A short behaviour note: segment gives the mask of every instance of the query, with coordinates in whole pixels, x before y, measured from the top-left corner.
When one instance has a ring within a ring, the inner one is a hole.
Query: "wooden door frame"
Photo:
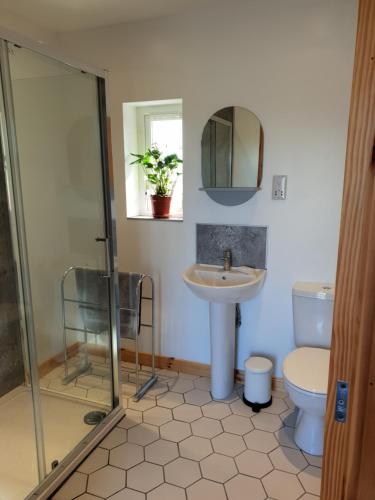
[[[375,0],[359,0],[358,24],[347,147],[337,275],[326,421],[325,448],[321,496],[321,500],[369,500],[375,498],[375,307],[375,163],[374,154],[375,118]],[[346,380],[349,384],[347,423],[335,422],[336,380]]]

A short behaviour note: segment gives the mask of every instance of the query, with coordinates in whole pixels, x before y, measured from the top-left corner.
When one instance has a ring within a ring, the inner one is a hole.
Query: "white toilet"
[[[293,286],[293,303],[294,337],[297,348],[286,357],[283,364],[284,383],[291,399],[299,410],[294,437],[297,446],[304,451],[312,455],[322,455],[324,438],[324,420],[326,409],[327,392],[332,324],[334,285],[318,283],[298,282]]]

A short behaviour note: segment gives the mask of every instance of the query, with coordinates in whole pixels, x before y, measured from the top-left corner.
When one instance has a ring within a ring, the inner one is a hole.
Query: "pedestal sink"
[[[266,271],[262,269],[255,269],[247,267],[233,267],[228,271],[224,271],[222,267],[212,265],[194,264],[185,271],[182,276],[185,282],[195,295],[204,300],[209,301],[211,353],[211,391],[214,399],[225,399],[233,392],[234,378],[235,346],[235,323],[236,303],[240,303],[251,299],[258,293],[264,282]]]

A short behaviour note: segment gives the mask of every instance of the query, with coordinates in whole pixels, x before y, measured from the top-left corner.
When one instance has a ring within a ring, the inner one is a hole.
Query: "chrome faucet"
[[[227,249],[229,250],[224,250],[223,257],[222,259],[224,264],[223,265],[224,271],[230,271],[232,262],[232,259],[231,250]]]

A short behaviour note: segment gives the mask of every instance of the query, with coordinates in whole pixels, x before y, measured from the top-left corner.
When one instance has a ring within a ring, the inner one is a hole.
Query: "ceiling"
[[[0,7],[12,14],[18,16],[54,32],[63,32],[86,29],[103,26],[166,16],[183,12],[214,2],[216,0],[0,0]]]

